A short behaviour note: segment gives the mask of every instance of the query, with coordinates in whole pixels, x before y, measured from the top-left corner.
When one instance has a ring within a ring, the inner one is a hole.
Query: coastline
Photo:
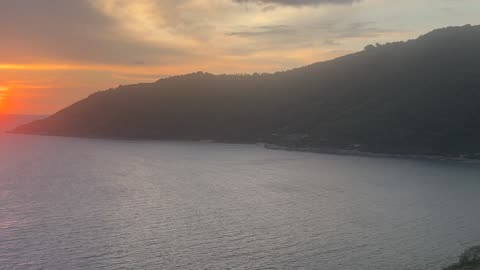
[[[211,143],[232,144],[256,145],[266,149],[288,151],[313,153],[334,155],[355,156],[363,157],[382,158],[414,159],[419,160],[446,161],[451,161],[469,163],[480,163],[480,159],[476,159],[461,157],[454,157],[439,155],[409,154],[378,153],[355,150],[351,150],[329,147],[330,148],[307,147],[300,147],[286,146],[262,142],[243,142],[227,141],[207,139],[190,140],[186,139],[169,139],[147,138],[119,137],[85,136],[62,135],[42,134],[21,133],[15,132],[11,131],[4,131],[3,134],[35,136],[58,137],[92,139],[117,140],[132,141],[177,141]]]
[[[262,145],[267,149],[288,151],[305,152],[324,154],[338,155],[353,156],[357,156],[379,158],[388,158],[411,159],[425,160],[444,161],[452,161],[461,162],[476,163],[480,163],[480,159],[474,159],[462,157],[453,157],[438,155],[409,154],[378,153],[361,151],[355,150],[349,150],[337,148],[333,148],[325,149],[327,148],[304,147],[295,147],[272,144],[266,144]]]

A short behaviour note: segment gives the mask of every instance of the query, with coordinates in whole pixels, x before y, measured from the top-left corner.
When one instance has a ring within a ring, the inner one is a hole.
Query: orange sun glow
[[[0,101],[3,100],[4,96],[5,96],[7,91],[8,91],[9,88],[5,86],[0,86]]]
[[[4,106],[4,100],[6,96],[6,94],[9,88],[5,86],[1,86],[0,84],[0,112],[1,112]]]

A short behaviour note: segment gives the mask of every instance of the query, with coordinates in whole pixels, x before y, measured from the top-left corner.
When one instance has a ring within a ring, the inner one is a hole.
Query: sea
[[[0,138],[0,270],[23,269],[68,270],[93,269],[310,269],[339,270],[349,269],[416,270],[438,270],[455,261],[463,249],[480,244],[480,164],[474,162],[347,156],[265,149],[260,145],[225,144],[221,143],[73,138],[2,134]]]

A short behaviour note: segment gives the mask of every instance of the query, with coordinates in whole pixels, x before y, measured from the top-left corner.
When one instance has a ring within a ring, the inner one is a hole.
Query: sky
[[[434,29],[449,26],[471,24],[480,24],[480,1],[474,0],[224,0],[0,0],[0,113],[33,114],[50,114],[94,92],[111,88],[123,84],[154,81],[167,76],[203,71],[217,74],[232,73],[275,72],[331,59],[360,50],[370,44],[413,39]]]

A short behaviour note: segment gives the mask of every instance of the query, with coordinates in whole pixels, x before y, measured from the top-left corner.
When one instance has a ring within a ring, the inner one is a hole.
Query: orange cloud
[[[252,61],[240,61],[241,57],[236,59],[226,56],[219,59],[215,59],[198,63],[171,65],[154,66],[146,65],[114,65],[60,64],[0,64],[0,70],[16,71],[92,71],[134,74],[153,77],[158,76],[175,75],[201,71],[220,73],[252,72],[263,71],[271,71],[277,69],[276,65],[268,64]]]
[[[13,113],[17,111],[19,107],[25,107],[25,106],[21,100],[31,100],[35,98],[34,95],[30,94],[28,90],[43,89],[48,89],[52,87],[49,85],[33,84],[28,82],[14,81],[10,81],[8,82],[3,82],[0,86],[0,114],[7,113]]]
[[[182,65],[178,66],[140,66],[142,65],[134,66],[110,65],[101,65],[67,64],[0,64],[0,70],[11,70],[52,71],[65,70],[88,71],[100,71],[123,72],[135,74],[154,74],[159,72],[162,74],[177,74],[183,72],[186,70],[192,69],[193,66]]]
[[[1,86],[0,84],[0,113],[2,113],[4,108],[4,101],[7,95],[7,91],[10,89],[6,86]]]
[[[8,91],[8,87],[4,86],[0,86],[0,101],[3,100],[5,95],[6,95],[6,91]]]

